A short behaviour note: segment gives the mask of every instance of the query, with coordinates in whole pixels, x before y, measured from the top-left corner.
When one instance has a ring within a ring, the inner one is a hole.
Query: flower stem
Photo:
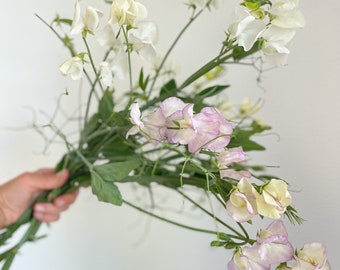
[[[131,203],[125,200],[123,200],[124,203],[137,210],[141,212],[151,216],[158,219],[179,227],[187,229],[194,231],[200,232],[217,235],[217,232],[209,230],[193,227],[183,224],[179,223],[174,221],[158,215],[146,210]]]

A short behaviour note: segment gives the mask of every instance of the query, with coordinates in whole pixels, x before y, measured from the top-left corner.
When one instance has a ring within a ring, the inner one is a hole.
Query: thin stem
[[[153,79],[151,86],[149,90],[148,96],[150,97],[150,95],[153,89],[161,71],[167,59],[174,48],[182,36],[189,27],[200,15],[204,10],[204,8],[197,13],[197,14],[192,16],[187,23],[179,33],[170,47],[166,53],[160,65],[156,70],[156,73]]]
[[[124,203],[137,210],[141,212],[149,215],[153,217],[179,227],[187,229],[194,231],[200,232],[217,235],[217,232],[209,230],[193,227],[183,224],[179,223],[153,213],[146,210],[131,203],[125,200],[123,200]]]
[[[201,205],[197,203],[192,199],[184,193],[179,190],[176,190],[176,191],[188,200],[205,213],[212,217],[221,224],[237,235],[237,236],[233,237],[239,239],[244,240],[244,236],[232,227],[217,217],[215,216],[207,210],[201,206]]]
[[[127,105],[127,108],[129,108],[133,101],[133,94],[132,96],[133,90],[133,85],[132,72],[131,55],[131,47],[129,43],[128,36],[128,30],[123,28],[121,28],[123,32],[123,33],[127,48],[128,65],[129,73],[129,80],[130,92],[129,101]]]

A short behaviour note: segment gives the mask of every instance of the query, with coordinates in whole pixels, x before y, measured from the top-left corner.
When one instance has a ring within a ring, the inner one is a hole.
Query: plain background
[[[339,200],[340,122],[339,90],[340,80],[339,26],[337,18],[340,11],[340,3],[336,1],[305,0],[300,2],[301,10],[305,15],[307,23],[304,29],[299,30],[293,44],[287,66],[266,72],[262,77],[261,88],[255,83],[256,71],[245,68],[237,69],[229,68],[225,80],[231,83],[230,98],[237,103],[243,96],[248,96],[255,102],[259,97],[265,102],[260,116],[273,127],[274,135],[259,138],[267,147],[267,152],[250,156],[266,165],[281,166],[274,172],[291,184],[295,206],[306,220],[304,226],[289,226],[290,240],[297,249],[307,242],[321,242],[325,244],[333,269],[340,269],[338,245],[340,220]],[[76,203],[62,215],[62,219],[44,230],[49,236],[36,244],[27,244],[16,259],[13,269],[57,270],[62,269],[102,270],[117,269],[164,269],[225,269],[232,253],[222,249],[216,250],[208,246],[213,237],[188,231],[147,218],[126,207],[119,208],[97,202],[89,190],[82,190]],[[71,82],[59,74],[58,67],[68,56],[66,51],[47,28],[33,14],[37,13],[50,22],[57,12],[66,17],[72,17],[74,2],[69,0],[49,1],[36,0],[26,1],[2,1],[0,53],[1,57],[0,70],[0,162],[1,166],[0,181],[4,182],[27,169],[31,171],[44,166],[54,166],[64,151],[63,146],[55,146],[45,155],[40,154],[44,144],[40,137],[33,131],[12,131],[3,127],[23,126],[30,123],[32,116],[29,106],[51,115],[58,97]],[[172,57],[179,60],[183,76],[198,67],[212,56],[222,38],[234,5],[228,5],[220,10],[205,14],[186,35]],[[158,1],[144,0],[149,12],[149,18],[157,23],[160,31],[159,50],[163,52],[187,18],[187,10],[181,1]],[[72,110],[78,97],[76,93],[71,93],[64,105]],[[110,7],[98,1],[83,1],[82,6],[89,4],[104,9]]]

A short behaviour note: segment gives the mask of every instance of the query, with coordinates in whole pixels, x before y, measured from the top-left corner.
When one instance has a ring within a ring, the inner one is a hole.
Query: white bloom
[[[78,80],[81,78],[83,70],[83,61],[80,57],[76,56],[74,57],[73,57],[62,64],[59,69],[63,75],[70,75],[73,80]]]
[[[267,57],[268,60],[277,66],[284,65],[287,57],[290,52],[288,48],[289,45],[295,35],[296,31],[291,29],[285,29],[274,26],[270,26],[263,34],[264,42],[262,48],[262,50]]]
[[[116,38],[116,35],[111,25],[107,25],[102,29],[97,31],[95,36],[98,42],[101,46],[106,46],[111,48],[116,51],[122,48],[123,44],[123,42],[119,39]]]
[[[297,9],[299,0],[278,0],[274,2],[270,10],[269,11],[274,17],[274,19],[270,22],[274,25],[283,28],[299,28],[304,26],[305,24],[305,20],[303,14]]]
[[[145,7],[140,3],[133,0],[114,0],[112,3],[110,15],[109,23],[113,24],[117,23],[122,26],[123,25],[127,25],[135,27],[140,21],[145,19],[147,16],[147,11]]]
[[[100,65],[100,75],[101,83],[106,87],[110,87],[112,84],[113,78],[112,69],[109,63],[107,62],[102,62]]]
[[[238,8],[235,12],[235,20],[228,29],[229,34],[232,38],[236,38],[238,45],[243,47],[245,51],[250,50],[266,28],[266,24],[267,24],[265,20],[256,19],[248,10]]]
[[[154,46],[157,43],[158,39],[158,32],[157,28],[155,24],[151,22],[142,22],[140,23],[139,23],[138,27],[129,31],[129,41],[132,45],[132,50],[135,51],[140,54],[143,58],[147,59],[151,59],[156,57],[156,54]]]
[[[77,0],[75,6],[75,10],[70,33],[71,35],[75,35],[80,33],[84,30],[86,29],[92,32],[93,33],[97,28],[99,24],[99,20],[103,13],[99,10],[89,6],[86,10],[84,18],[83,16],[82,18],[81,13],[79,1]]]

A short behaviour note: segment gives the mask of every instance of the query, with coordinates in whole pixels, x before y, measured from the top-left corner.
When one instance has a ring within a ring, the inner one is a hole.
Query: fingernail
[[[35,205],[34,209],[36,210],[34,211],[43,212],[45,211],[45,206],[40,204],[36,204],[38,205]]]
[[[65,205],[65,201],[63,200],[56,200],[55,203],[57,207],[63,207]]]

